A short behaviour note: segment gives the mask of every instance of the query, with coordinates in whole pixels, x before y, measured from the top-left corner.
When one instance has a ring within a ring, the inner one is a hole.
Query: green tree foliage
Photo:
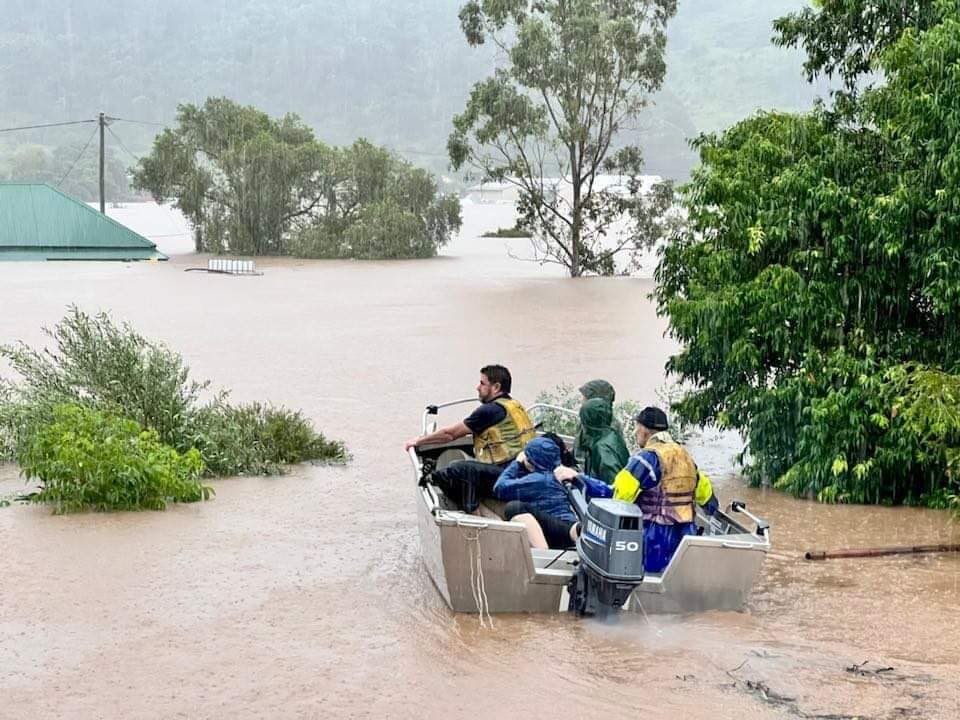
[[[225,98],[210,98],[201,109],[191,104],[180,106],[177,127],[164,129],[155,140],[152,154],[141,160],[134,179],[137,188],[149,191],[158,201],[175,197],[176,206],[194,223],[196,250],[258,255],[283,253],[285,237],[294,218],[305,214],[322,199],[323,190],[315,175],[329,175],[326,169],[332,162],[331,151],[314,140],[312,131],[295,116],[288,115],[276,121],[254,108],[241,106]]]
[[[28,441],[19,448],[17,459],[27,479],[39,481],[40,488],[26,497],[32,502],[51,505],[57,514],[83,511],[164,510],[168,502],[194,502],[210,498],[214,491],[200,482],[203,465],[199,452],[194,448],[182,455],[160,442],[156,432],[142,429],[136,422],[78,405],[60,405],[53,408],[50,421],[35,428]]]
[[[293,254],[314,257],[431,257],[460,226],[459,202],[453,197],[438,195],[436,182],[426,171],[414,168],[383,149],[361,140],[344,149],[328,147],[314,138],[312,130],[293,114],[277,120],[254,108],[242,106],[226,98],[209,98],[202,107],[180,105],[177,127],[165,129],[155,140],[152,153],[141,160],[134,177],[135,187],[148,191],[158,200],[172,198],[193,224],[197,251],[258,255]]]
[[[839,76],[847,92],[856,92],[862,79],[875,73],[886,49],[897,42],[905,30],[924,31],[937,21],[938,13],[932,0],[814,0],[813,6],[777,19],[774,23],[776,44],[788,47],[802,46],[807,56],[804,69],[808,80],[813,81],[818,75]]]
[[[298,412],[256,405],[231,406],[222,392],[203,402],[209,383],[193,381],[180,355],[143,337],[128,325],[117,325],[105,314],[91,316],[75,308],[48,334],[52,346],[40,351],[23,344],[0,346],[0,354],[22,380],[18,383],[0,380],[0,455],[15,459],[32,443],[35,434],[55,421],[55,409],[62,405],[78,405],[113,417],[124,418],[155,433],[159,441],[184,455],[197,448],[208,475],[269,474],[280,472],[280,465],[308,460],[345,461],[347,452],[341,443],[327,440]]]
[[[676,11],[676,0],[640,0],[612,3],[601,0],[558,0],[547,2],[519,0],[470,0],[460,11],[461,26],[469,44],[476,47],[491,41],[509,60],[489,78],[474,85],[465,110],[454,119],[454,128],[447,145],[454,167],[472,166],[487,180],[505,181],[518,186],[522,227],[531,231],[538,260],[563,265],[573,278],[585,273],[612,274],[615,256],[622,250],[648,247],[655,241],[658,224],[649,222],[651,215],[661,216],[669,205],[672,192],[664,185],[646,198],[641,186],[642,155],[639,146],[613,147],[624,124],[633,121],[663,81],[667,21]],[[625,212],[639,220],[618,234],[613,231],[614,224]],[[597,181],[604,172],[624,176],[623,183],[608,188]],[[649,232],[639,233],[637,225]]]
[[[302,257],[374,259],[422,258],[432,257],[461,226],[460,203],[455,195],[438,193],[437,183],[430,173],[399,160],[391,153],[364,140],[358,140],[348,147],[336,151],[326,184],[322,213],[300,223],[291,241],[290,254]]]
[[[657,272],[659,309],[670,316],[670,332],[685,345],[667,367],[696,388],[677,406],[690,419],[738,428],[747,435],[750,478],[829,501],[925,503],[942,506],[957,487],[958,418],[955,402],[960,370],[960,273],[960,199],[956,143],[960,122],[956,68],[960,66],[960,3],[943,0],[928,5],[935,14],[919,25],[906,24],[893,38],[886,31],[901,20],[895,11],[887,22],[873,17],[876,3],[823,3],[821,9],[780,23],[789,38],[804,38],[813,71],[839,67],[851,77],[868,67],[884,75],[886,82],[862,89],[854,82],[843,91],[838,112],[819,107],[806,116],[764,113],[742,121],[721,135],[703,136],[696,142],[703,164],[684,193],[690,226],[665,249]],[[877,28],[874,38],[848,38],[856,5],[866,15],[865,26]]]

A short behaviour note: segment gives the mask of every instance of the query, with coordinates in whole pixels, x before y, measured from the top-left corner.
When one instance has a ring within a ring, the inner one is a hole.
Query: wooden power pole
[[[105,170],[104,166],[105,162],[105,114],[101,111],[98,116],[100,145],[99,148],[99,196],[100,212],[105,214]]]

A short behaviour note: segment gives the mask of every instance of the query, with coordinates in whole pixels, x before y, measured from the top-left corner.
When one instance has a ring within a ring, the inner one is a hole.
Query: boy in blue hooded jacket
[[[526,444],[522,453],[504,469],[494,485],[493,496],[507,502],[504,514],[506,519],[521,522],[526,526],[531,547],[562,549],[575,545],[575,536],[572,531],[577,519],[570,505],[567,493],[554,476],[554,470],[561,464],[561,451],[553,441],[545,437],[537,437]]]

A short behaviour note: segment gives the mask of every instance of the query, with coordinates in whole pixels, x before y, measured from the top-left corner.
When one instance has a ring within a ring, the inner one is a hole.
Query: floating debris
[[[204,271],[210,273],[237,275],[247,275],[260,276],[264,274],[256,269],[254,260],[244,260],[228,258],[212,258],[208,259],[207,268],[194,267],[185,269],[186,272],[195,271]]]

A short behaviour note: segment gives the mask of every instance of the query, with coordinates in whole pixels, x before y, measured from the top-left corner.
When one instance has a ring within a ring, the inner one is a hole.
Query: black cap
[[[635,416],[635,421],[640,424],[652,430],[659,431],[668,430],[668,420],[666,414],[662,409],[650,406],[645,408]]]

